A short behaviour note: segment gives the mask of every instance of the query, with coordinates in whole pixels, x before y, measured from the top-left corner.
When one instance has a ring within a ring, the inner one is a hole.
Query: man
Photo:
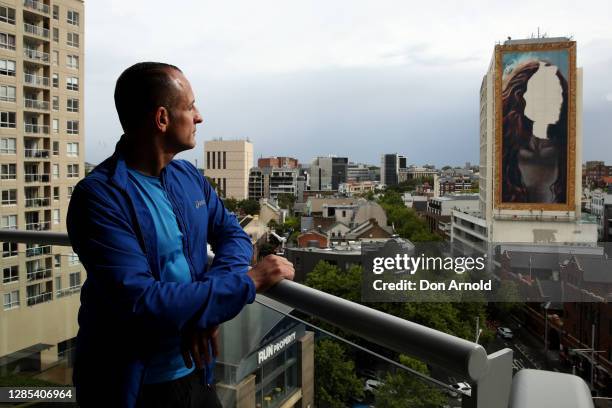
[[[227,211],[211,186],[190,163],[172,159],[177,153],[195,147],[196,125],[204,121],[196,108],[193,92],[188,81],[177,67],[161,63],[139,63],[125,70],[118,79],[115,90],[115,103],[124,134],[117,145],[115,153],[76,186],[71,199],[67,220],[68,232],[74,249],[88,273],[82,289],[74,376],[80,406],[137,407],[216,407],[221,405],[212,386],[217,326],[238,314],[245,304],[253,302],[256,292],[262,292],[284,278],[293,279],[293,266],[283,258],[270,256],[249,270],[252,253],[251,241],[238,224],[236,218]],[[207,266],[207,241],[216,255],[211,266]]]

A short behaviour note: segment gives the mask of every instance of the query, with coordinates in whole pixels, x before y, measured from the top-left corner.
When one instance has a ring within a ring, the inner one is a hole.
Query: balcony
[[[25,253],[26,257],[32,257],[50,254],[51,250],[51,246],[49,245],[45,245],[47,246],[42,246],[27,248]]]
[[[49,103],[50,102],[33,99],[24,99],[24,107],[27,109],[45,110],[49,110]]]
[[[40,222],[26,223],[26,230],[29,231],[45,231],[50,230],[50,221],[46,221],[44,222]]]
[[[25,123],[24,125],[24,129],[26,134],[39,134],[48,135],[49,133],[49,126],[47,125],[41,125],[29,123]]]
[[[49,197],[43,198],[36,197],[34,198],[26,198],[25,203],[25,207],[27,208],[31,208],[46,207],[50,205],[50,199]]]
[[[37,62],[42,62],[48,64],[50,60],[50,58],[49,54],[41,51],[36,50],[29,48],[25,48],[24,51],[24,56],[27,60]]]
[[[52,270],[51,268],[34,268],[36,269],[29,270],[26,275],[28,283],[30,281],[31,281],[51,278],[51,274]]]
[[[46,77],[27,73],[25,73],[24,76],[24,82],[29,85],[40,87],[48,87],[50,83],[49,78],[50,77]]]
[[[49,29],[48,29],[31,24],[27,23],[24,23],[24,29],[25,33],[31,34],[40,37],[47,39],[49,38]]]
[[[38,159],[41,158],[45,158],[43,159],[49,158],[50,154],[49,150],[47,149],[30,149],[26,148],[24,151],[26,159],[27,158],[34,158]]]
[[[32,0],[24,0],[23,4],[25,8],[39,12],[46,15],[49,15],[50,11],[50,7],[49,6],[38,1]]]
[[[230,321],[222,326],[238,326],[252,341],[255,336],[271,336],[263,343],[256,342],[244,364],[238,366],[219,358],[223,375],[217,377],[222,381],[242,375],[242,370],[256,368],[260,380],[255,390],[255,375],[252,375],[253,397],[263,407],[280,407],[292,400],[292,406],[299,400],[290,399],[298,394],[301,398],[309,392],[312,398],[312,383],[303,383],[311,387],[309,391],[302,385],[289,382],[288,378],[334,378],[329,372],[313,371],[313,363],[299,364],[303,353],[312,353],[312,347],[330,339],[343,344],[343,347],[328,350],[329,356],[339,358],[339,365],[353,360],[347,353],[362,352],[368,354],[367,370],[363,370],[364,375],[369,375],[383,363],[390,368],[389,374],[401,374],[407,381],[389,395],[400,406],[412,406],[410,402],[419,393],[436,395],[436,403],[418,406],[477,408],[539,408],[543,407],[570,408],[593,408],[593,401],[586,383],[577,376],[535,369],[520,370],[513,379],[513,351],[505,348],[489,355],[480,345],[293,282],[283,281],[256,299],[256,304],[248,306],[241,314],[247,313],[244,320]],[[0,241],[70,246],[67,234],[0,230]],[[455,381],[465,381],[467,388],[456,389],[443,381],[390,358],[396,352],[421,360],[423,365],[434,367],[452,374]],[[303,319],[315,318],[355,336],[349,341],[330,331],[322,329]],[[27,297],[28,307],[52,299],[49,283],[44,293]],[[221,344],[232,347],[228,354],[232,354],[249,342],[232,339]],[[369,387],[370,391],[386,385],[383,380],[366,380],[364,391]],[[80,289],[80,284],[68,288],[55,290],[57,297]],[[258,320],[249,320],[259,315],[268,327],[251,326]],[[275,337],[268,330],[280,326],[282,335]],[[370,351],[363,344],[376,345],[377,352]],[[274,360],[287,350],[284,359]],[[76,314],[61,319],[76,319]],[[287,345],[295,345],[290,354]],[[286,367],[294,367],[290,374]],[[305,341],[298,344],[295,338]],[[380,408],[388,406],[377,403]]]
[[[25,182],[28,183],[48,183],[50,179],[49,174],[28,173],[30,174],[25,174]]]

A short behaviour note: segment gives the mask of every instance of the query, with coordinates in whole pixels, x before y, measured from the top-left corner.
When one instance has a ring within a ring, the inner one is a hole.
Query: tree
[[[296,198],[293,194],[286,193],[282,193],[277,196],[277,198],[278,204],[280,208],[287,209],[291,211],[292,211],[294,203]]]
[[[237,204],[238,209],[239,208],[247,214],[252,215],[258,214],[260,210],[260,206],[259,202],[255,200],[245,199],[244,200],[240,200]]]
[[[317,342],[315,346],[315,398],[317,407],[344,408],[350,397],[363,397],[363,387],[355,372],[355,366],[354,362],[347,358],[344,346],[330,339],[324,339]]]
[[[426,221],[419,217],[416,213],[414,209],[405,206],[399,193],[392,191],[388,191],[379,201],[386,213],[388,223],[393,225],[397,233],[400,237],[408,239],[413,242],[432,241],[439,241],[441,238],[435,234],[430,232]]]
[[[354,302],[360,302],[361,298],[361,284],[362,268],[359,266],[351,266],[348,271],[343,272],[336,266],[323,261],[319,261],[313,270],[307,276],[305,284],[310,287],[317,289]]]
[[[237,212],[238,208],[238,200],[234,198],[225,198],[223,201],[224,204],[226,208],[227,209],[232,212]]]

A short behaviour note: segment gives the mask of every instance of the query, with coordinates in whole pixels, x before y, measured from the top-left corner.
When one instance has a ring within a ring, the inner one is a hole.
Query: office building
[[[215,183],[219,195],[224,198],[234,198],[240,200],[249,198],[249,172],[253,165],[253,144],[247,140],[230,140],[216,139],[205,142],[205,175]]]
[[[298,193],[298,177],[299,169],[294,167],[284,167],[280,168],[276,167],[254,167],[249,171],[248,192],[248,198],[252,200],[259,200],[263,198],[276,200],[280,194],[288,194],[296,197]]]
[[[21,0],[0,3],[0,228],[34,231],[64,232],[68,203],[75,185],[84,175],[84,56],[84,2],[77,0],[50,0],[43,1]],[[78,292],[85,275],[77,257],[69,247],[31,245],[1,242],[0,267],[2,274],[0,320],[2,328],[0,339],[0,372],[38,371],[53,365],[65,354],[77,332],[76,316],[79,304]]]
[[[348,158],[344,157],[337,157],[330,156],[326,157],[318,157],[313,160],[310,167],[310,189],[320,191],[334,191],[338,190],[340,184],[347,182],[348,162]]]
[[[406,157],[401,155],[395,154],[383,154],[381,158],[381,167],[380,171],[381,177],[381,184],[391,186],[399,184],[400,174],[401,169],[407,169],[407,161]],[[403,172],[406,173],[406,178],[407,180],[407,175],[406,171]]]

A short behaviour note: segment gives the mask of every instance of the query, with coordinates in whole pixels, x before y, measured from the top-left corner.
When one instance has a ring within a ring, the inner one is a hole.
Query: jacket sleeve
[[[121,320],[137,329],[161,334],[181,330],[187,322],[193,322],[203,328],[213,326],[230,319],[239,313],[245,303],[252,299],[253,287],[240,274],[211,275],[199,281],[187,283],[161,282],[153,278],[146,255],[139,244],[137,231],[128,210],[120,204],[122,198],[112,196],[119,193],[105,186],[94,186],[81,182],[75,189],[71,199],[67,219],[67,227],[72,246],[87,271],[87,283],[89,292],[82,294],[83,302],[87,302],[89,308],[96,307],[96,313],[111,314],[111,310],[120,314]],[[90,293],[97,299],[95,306],[85,295]]]

